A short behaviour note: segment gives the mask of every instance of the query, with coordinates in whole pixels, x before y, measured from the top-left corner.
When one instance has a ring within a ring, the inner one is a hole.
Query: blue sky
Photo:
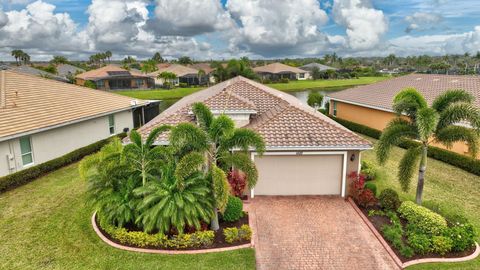
[[[163,49],[165,54],[174,57],[180,55],[182,48],[192,45],[198,47],[191,50],[195,57],[201,55],[213,58],[245,55],[262,58],[315,56],[335,51],[339,54],[365,56],[378,53],[421,54],[462,53],[462,50],[472,52],[480,50],[476,27],[480,25],[480,0],[453,1],[445,0],[405,0],[401,1],[373,0],[300,0],[301,4],[293,0],[259,0],[253,4],[246,0],[196,0],[211,9],[205,11],[205,22],[200,18],[189,23],[186,18],[202,15],[202,11],[194,8],[189,11],[194,14],[187,14],[189,5],[193,5],[192,0],[158,0],[154,1],[142,0],[129,1],[123,0],[95,0],[96,17],[87,11],[93,0],[42,0],[34,9],[46,11],[37,15],[13,13],[27,10],[34,0],[0,0],[5,18],[11,19],[2,28],[0,12],[0,38],[7,38],[19,27],[24,27],[24,32],[33,31],[34,27],[27,27],[15,21],[34,24],[45,16],[54,21],[51,30],[45,29],[44,33],[31,33],[32,37],[44,37],[56,32],[54,22],[61,29],[67,24],[71,29],[72,38],[85,43],[79,50],[73,43],[70,49],[66,41],[59,54],[81,55],[100,50],[108,44],[124,40],[130,42],[124,49],[119,48],[119,57],[125,54],[136,54],[141,58],[143,51],[135,52],[147,39],[154,49]],[[50,49],[35,47],[35,42],[28,42],[24,39],[0,43],[6,49],[17,47],[38,51],[38,58],[55,53]],[[124,17],[116,21],[103,19],[101,12],[124,12]],[[155,10],[161,1],[168,4],[165,12],[163,17]],[[65,12],[76,27],[71,26],[65,18],[59,19],[54,16]],[[108,23],[122,25],[124,29],[109,29]],[[99,35],[101,31],[107,31],[96,39],[92,39],[92,33]],[[105,34],[113,36],[111,40],[105,40]],[[130,29],[135,23],[139,29]],[[108,10],[109,5],[118,10]]]

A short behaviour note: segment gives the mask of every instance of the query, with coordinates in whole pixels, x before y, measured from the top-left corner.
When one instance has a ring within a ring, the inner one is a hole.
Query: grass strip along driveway
[[[255,258],[253,249],[245,249],[227,252],[195,255],[174,255],[142,254],[119,250],[109,246],[100,240],[91,227],[90,220],[93,209],[85,204],[86,200],[85,192],[87,183],[79,179],[78,164],[73,164],[53,172],[26,185],[0,195],[0,269],[129,269],[255,269]]]
[[[387,79],[390,77],[361,77],[358,79],[350,79],[328,80],[316,80],[294,81],[287,83],[267,84],[271,87],[283,91],[292,92],[297,91],[301,91],[309,89],[332,88],[345,87],[359,85],[369,84]],[[190,88],[160,89],[148,90],[117,91],[116,93],[135,98],[149,100],[167,100],[178,99],[203,89],[203,87],[192,87]]]
[[[434,159],[428,158],[426,177],[423,196],[425,205],[432,202],[438,203],[444,211],[460,213],[469,219],[480,234],[480,177],[453,166]],[[373,150],[366,151],[362,153],[362,159],[372,162],[378,169],[378,174],[377,178],[374,182],[378,187],[377,195],[385,188],[391,188],[395,189],[403,200],[415,200],[416,177],[410,189],[407,193],[401,191],[400,185],[397,179],[398,165],[406,150],[395,146],[392,150],[390,158],[383,167],[379,166],[376,160],[375,153]],[[469,270],[480,269],[480,257],[474,260],[460,263],[447,263],[423,264],[412,266],[407,268],[408,270],[419,269],[437,270],[448,269],[456,269]],[[376,143],[376,139],[366,138]],[[480,242],[479,238],[476,242]]]

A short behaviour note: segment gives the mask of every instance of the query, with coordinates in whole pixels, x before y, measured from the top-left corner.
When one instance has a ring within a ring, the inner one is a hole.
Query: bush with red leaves
[[[375,196],[371,190],[364,187],[366,178],[366,176],[362,174],[358,174],[357,172],[353,172],[348,175],[348,179],[349,179],[351,184],[350,195],[357,204],[363,207],[366,207],[374,205],[378,202]]]
[[[228,173],[227,178],[230,185],[231,186],[232,194],[233,195],[237,197],[241,197],[243,194],[245,190],[247,182],[246,175],[241,171],[237,170],[233,170]]]

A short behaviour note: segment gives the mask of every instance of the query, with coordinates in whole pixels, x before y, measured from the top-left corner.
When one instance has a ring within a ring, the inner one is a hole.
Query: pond
[[[325,96],[326,95],[339,91],[353,87],[351,86],[341,86],[343,87],[339,87],[317,88],[307,89],[303,90],[285,91],[284,92],[294,96],[304,103],[307,104],[308,95],[313,92],[317,92]],[[180,99],[165,99],[167,100],[162,100],[160,104],[160,112],[162,112],[178,101]],[[324,102],[326,101],[325,99]]]

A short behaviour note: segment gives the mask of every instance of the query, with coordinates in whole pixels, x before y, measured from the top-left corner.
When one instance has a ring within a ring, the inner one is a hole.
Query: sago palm
[[[215,171],[217,166],[221,167],[225,172],[229,170],[233,167],[242,171],[246,174],[247,178],[248,187],[252,189],[255,185],[258,177],[257,169],[247,153],[251,149],[261,154],[265,151],[265,144],[261,136],[252,130],[243,128],[236,128],[232,119],[225,115],[221,115],[215,118],[209,108],[202,103],[194,103],[192,109],[200,128],[202,128],[208,136],[209,151],[208,152],[208,165],[211,175],[217,176],[216,178],[212,177],[212,185],[217,194],[222,194],[222,188],[227,190],[223,190],[223,194],[228,193],[228,185],[223,184],[227,182],[225,174],[222,175]],[[223,211],[226,204],[227,197],[216,195],[216,209]],[[215,211],[215,216],[212,222],[212,229],[215,230],[219,229],[217,211]]]
[[[408,190],[415,168],[418,168],[418,178],[416,194],[416,203],[421,205],[427,162],[428,147],[433,143],[440,143],[450,148],[456,142],[465,142],[469,148],[469,153],[472,157],[476,157],[479,144],[480,118],[480,111],[473,105],[474,97],[464,90],[449,90],[438,96],[429,107],[424,97],[416,89],[408,88],[395,95],[393,107],[398,117],[390,122],[383,132],[377,145],[376,153],[379,164],[384,164],[388,158],[391,148],[405,139],[414,140],[421,143],[417,146],[411,146],[404,155],[399,164],[398,179],[404,192]]]

